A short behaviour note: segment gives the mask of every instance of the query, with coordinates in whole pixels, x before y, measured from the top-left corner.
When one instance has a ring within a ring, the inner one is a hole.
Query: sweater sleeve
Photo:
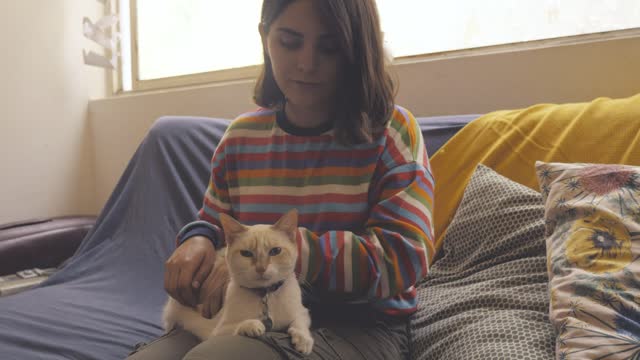
[[[219,213],[225,213],[229,214],[231,210],[228,188],[225,178],[225,139],[224,136],[220,143],[216,148],[211,161],[211,175],[204,196],[203,204],[198,213],[198,220],[192,222],[184,226],[177,234],[176,242],[178,246],[192,236],[200,235],[209,238],[217,249],[224,247],[224,239],[222,229],[219,220]]]
[[[298,269],[304,280],[330,292],[341,294],[351,302],[364,302],[391,298],[409,289],[426,275],[435,251],[432,224],[432,212],[434,183],[421,133],[415,120],[410,113],[404,112],[404,126],[388,129],[387,144],[383,158],[385,171],[372,183],[370,213],[363,232],[357,233],[346,231],[330,231],[322,233],[315,233],[304,228],[299,228],[298,235],[299,254]]]

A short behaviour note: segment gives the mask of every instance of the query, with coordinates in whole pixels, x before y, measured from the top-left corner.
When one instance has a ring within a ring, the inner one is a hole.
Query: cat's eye
[[[241,250],[240,252],[241,256],[246,257],[253,257],[253,253],[251,251],[245,250]]]
[[[275,256],[281,253],[282,249],[279,247],[274,247],[269,251],[269,255],[271,256]]]

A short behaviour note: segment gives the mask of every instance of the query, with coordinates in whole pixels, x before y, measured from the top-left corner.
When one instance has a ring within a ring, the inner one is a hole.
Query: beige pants
[[[296,351],[291,342],[290,336],[285,333],[270,332],[259,338],[252,338],[241,336],[220,336],[200,343],[193,335],[183,330],[175,330],[145,346],[141,346],[129,356],[127,360],[241,360],[248,360],[321,359],[371,360],[380,359],[406,359],[408,355],[407,320],[380,320],[373,317],[356,319],[346,314],[338,315],[332,311],[330,318],[314,316],[314,323],[317,324],[312,331],[314,342],[313,353],[306,357]]]

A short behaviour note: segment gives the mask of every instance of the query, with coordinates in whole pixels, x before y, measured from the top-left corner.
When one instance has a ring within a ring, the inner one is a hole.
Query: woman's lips
[[[318,88],[323,84],[319,82],[306,81],[296,80],[292,80],[296,85],[307,88]]]

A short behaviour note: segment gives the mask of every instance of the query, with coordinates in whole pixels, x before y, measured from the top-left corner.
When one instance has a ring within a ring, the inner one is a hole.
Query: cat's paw
[[[266,330],[264,324],[258,320],[253,319],[251,320],[246,320],[240,323],[237,327],[234,335],[242,335],[252,337],[256,337],[260,336],[264,334]]]
[[[292,327],[287,330],[292,339],[292,343],[296,349],[298,351],[303,354],[307,355],[311,353],[313,347],[314,341],[310,334],[308,330],[302,330]]]

